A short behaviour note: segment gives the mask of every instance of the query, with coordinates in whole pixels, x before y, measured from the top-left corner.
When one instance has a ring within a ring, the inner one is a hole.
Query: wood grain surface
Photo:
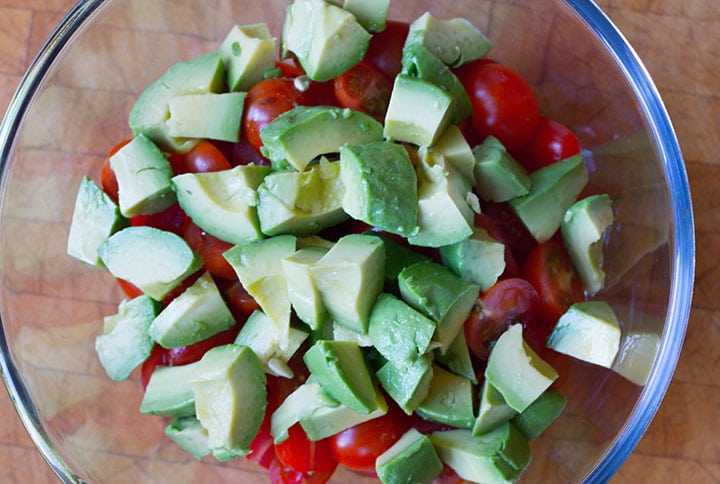
[[[687,166],[694,207],[697,243],[697,261],[695,294],[685,345],[673,381],[655,418],[634,452],[612,480],[616,483],[664,482],[720,483],[720,296],[720,266],[717,255],[720,244],[720,95],[720,9],[716,0],[599,0],[599,4],[636,49],[654,80],[666,104],[680,140]],[[4,111],[25,69],[51,30],[73,3],[68,0],[0,0],[0,113]],[[0,390],[0,477],[0,482],[54,482],[56,478],[39,455],[21,424],[5,391]]]

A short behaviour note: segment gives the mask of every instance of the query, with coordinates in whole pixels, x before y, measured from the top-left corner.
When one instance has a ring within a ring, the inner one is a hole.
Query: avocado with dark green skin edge
[[[513,418],[512,422],[518,429],[528,440],[532,440],[540,436],[562,412],[566,405],[567,399],[560,393],[556,390],[551,389],[545,392],[524,411]]]
[[[208,446],[208,438],[207,431],[203,428],[201,423],[193,416],[175,418],[170,424],[165,427],[164,434],[174,441],[180,448],[193,456],[196,460],[200,460],[213,452]]]
[[[197,362],[185,365],[173,366],[157,366],[151,375],[144,393],[140,408],[141,413],[171,417],[187,417],[195,415],[195,397],[192,389],[191,378]]]
[[[495,284],[505,269],[505,246],[489,235],[485,229],[478,227],[473,227],[473,233],[469,238],[451,245],[440,248],[440,253],[443,263],[464,279],[478,285],[482,291],[486,291]]]
[[[376,376],[383,388],[405,413],[409,415],[413,413],[417,407],[426,397],[428,393],[433,374],[432,355],[425,355],[417,359],[397,365],[391,362],[387,362],[376,372]]]
[[[474,173],[475,180],[473,184],[476,192],[482,200],[494,202],[504,202],[528,194],[531,187],[531,180],[524,167],[511,156],[501,142],[493,136],[488,136],[481,144],[472,149],[475,160]]]
[[[426,398],[419,404],[415,410],[418,415],[425,419],[458,428],[471,428],[475,420],[474,412],[473,387],[472,382],[463,376],[457,375],[437,365],[433,365],[433,375]]]
[[[429,437],[420,433],[416,429],[412,428],[406,432],[389,448],[376,459],[375,467],[378,477],[383,484],[416,483],[430,483],[443,471],[443,465],[435,450]]]

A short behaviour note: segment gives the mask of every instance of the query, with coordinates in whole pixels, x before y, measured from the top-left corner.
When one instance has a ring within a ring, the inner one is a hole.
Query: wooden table
[[[715,258],[720,245],[720,211],[720,82],[720,10],[716,0],[599,0],[600,4],[636,49],[657,84],[672,118],[683,149],[692,190],[697,234],[697,277],[693,307],[684,350],[668,393],[655,418],[634,452],[612,481],[617,483],[644,482],[720,483],[720,292],[720,270]],[[0,0],[0,112],[4,112],[12,93],[26,67],[50,31],[72,4],[71,0]],[[19,421],[5,392],[0,392],[0,458],[0,482],[51,482],[56,479],[36,450]]]

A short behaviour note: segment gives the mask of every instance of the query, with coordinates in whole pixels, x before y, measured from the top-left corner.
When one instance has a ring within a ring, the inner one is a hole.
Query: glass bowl
[[[130,135],[126,117],[139,92],[174,62],[214,50],[232,25],[266,21],[277,36],[286,2],[277,0],[171,0],[89,0],[79,2],[57,27],[29,69],[9,107],[0,131],[1,202],[0,207],[0,289],[2,374],[19,415],[42,455],[62,480],[101,482],[266,482],[267,471],[242,459],[221,465],[210,458],[198,463],[163,436],[164,420],[138,412],[142,391],[137,371],[123,383],[110,382],[98,362],[92,345],[106,315],[114,313],[123,294],[108,274],[87,267],[66,255],[66,238],[77,186],[84,173],[99,181],[100,167],[110,147]],[[532,443],[533,461],[521,480],[528,482],[607,481],[632,451],[654,415],[668,387],[680,353],[690,307],[694,270],[694,244],[692,212],[684,165],[673,129],[658,93],[634,51],[594,3],[581,0],[392,0],[390,19],[411,21],[427,10],[440,17],[466,16],[494,42],[492,57],[519,70],[532,84],[544,115],[564,123],[577,133],[586,156],[591,186],[612,196],[618,217],[605,248],[609,287],[597,296],[611,302],[622,324],[624,349],[617,373],[574,362],[560,390],[569,398],[566,410],[542,437]],[[338,482],[358,482],[362,477],[340,470],[332,478]],[[647,346],[639,357],[632,349],[641,341]]]

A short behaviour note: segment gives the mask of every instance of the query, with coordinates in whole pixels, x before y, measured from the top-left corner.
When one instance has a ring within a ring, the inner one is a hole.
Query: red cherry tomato
[[[479,214],[475,214],[474,221],[475,225],[486,230],[488,234],[496,240],[504,245],[504,250],[505,268],[499,279],[511,278],[520,276],[520,270],[514,255],[509,245],[506,240],[503,232],[486,213],[481,213]]]
[[[181,158],[182,162],[176,173],[199,173],[219,171],[232,168],[224,154],[210,141],[202,140]]]
[[[409,24],[404,22],[388,20],[386,24],[386,28],[382,31],[374,34],[371,39],[365,55],[365,59],[371,62],[383,72],[388,78],[393,79],[402,69],[402,51],[409,29]]]
[[[528,253],[537,246],[537,242],[509,204],[502,201],[502,203],[482,203],[482,214],[488,217],[491,222],[497,229],[501,235],[499,237],[510,249],[519,267],[521,267]]]
[[[116,202],[118,201],[118,184],[115,175],[110,166],[109,159],[111,157],[124,146],[129,143],[132,139],[126,139],[115,146],[109,151],[101,170],[101,184],[104,191]]]
[[[223,256],[223,253],[233,247],[233,244],[224,241],[206,232],[190,220],[185,225],[183,232],[183,236],[188,244],[203,260],[205,268],[214,276],[221,277],[227,279],[234,279],[237,277],[235,271]]]
[[[518,322],[527,325],[535,324],[539,308],[539,296],[531,284],[521,278],[512,278],[499,281],[486,292],[481,298],[482,304],[476,306],[471,313],[464,326],[465,336],[469,347],[475,355],[482,360],[487,360],[490,351],[489,347],[491,342],[498,338],[511,324]]]
[[[392,88],[391,80],[378,68],[369,61],[361,61],[349,70],[334,79],[334,92],[340,106],[364,112],[378,119],[384,118],[388,105]]]
[[[243,129],[249,143],[260,153],[262,142],[260,135],[261,130],[279,115],[299,105],[312,105],[310,95],[296,89],[293,79],[285,78],[271,78],[260,81],[248,91],[245,101],[245,110],[243,120]]]
[[[327,439],[323,439],[316,441],[312,441],[308,438],[300,424],[295,424],[289,428],[289,435],[287,439],[275,445],[275,452],[278,459],[283,465],[291,468],[299,472],[315,472],[322,473],[334,471],[338,463],[333,456],[330,446]]]
[[[245,317],[249,316],[253,312],[261,309],[259,305],[238,280],[222,279],[217,279],[217,283],[220,290],[236,318]]]
[[[541,117],[536,129],[528,141],[511,152],[514,158],[524,166],[529,173],[538,169],[577,154],[581,151],[579,140],[572,131],[560,123],[546,118]]]
[[[157,366],[166,366],[166,349],[156,344],[150,356],[146,359],[141,368],[141,382],[143,389],[146,389],[151,376]]]
[[[143,291],[133,284],[125,280],[117,278],[117,281],[123,291],[128,298],[132,299],[139,296],[143,294]]]
[[[323,484],[328,482],[334,471],[316,472],[301,472],[283,464],[276,455],[269,465],[269,473],[271,484]]]
[[[241,133],[240,140],[236,143],[214,140],[213,143],[223,154],[232,166],[245,165],[270,165],[270,161],[259,154],[248,141],[244,133]]]
[[[179,204],[175,203],[163,211],[152,214],[143,214],[132,217],[130,221],[132,226],[149,226],[174,233],[178,235],[182,236],[183,232],[183,228],[188,218],[182,209]]]
[[[474,129],[481,138],[492,135],[499,139],[507,149],[512,149],[520,146],[528,141],[536,128],[540,118],[538,104],[532,89],[526,80],[516,71],[509,67],[482,59],[457,69],[458,75],[472,101],[472,120]]]

